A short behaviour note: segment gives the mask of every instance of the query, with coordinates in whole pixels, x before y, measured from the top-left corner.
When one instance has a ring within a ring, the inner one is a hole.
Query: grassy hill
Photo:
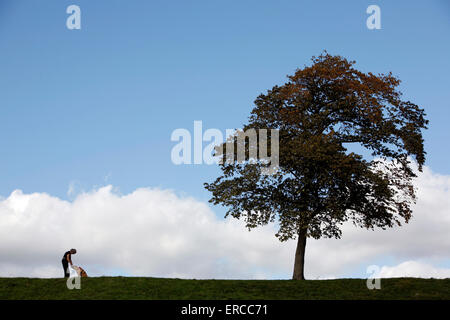
[[[0,278],[0,299],[128,299],[261,299],[450,299],[450,279],[439,280],[435,279],[402,278],[388,279],[381,279],[381,290],[367,290],[365,279],[315,280],[307,281],[277,280],[192,280],[153,278],[125,277],[99,277],[95,278],[83,278],[81,282],[81,290],[67,290],[65,279]]]

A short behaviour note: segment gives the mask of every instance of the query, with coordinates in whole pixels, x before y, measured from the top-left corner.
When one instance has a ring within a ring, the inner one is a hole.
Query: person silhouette
[[[64,271],[64,277],[66,278],[70,277],[69,264],[72,266],[73,265],[72,263],[71,256],[72,254],[76,254],[76,249],[72,249],[69,251],[65,252],[62,261],[62,263]]]

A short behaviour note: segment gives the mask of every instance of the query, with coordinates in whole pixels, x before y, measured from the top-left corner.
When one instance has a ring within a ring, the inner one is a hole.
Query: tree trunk
[[[307,235],[305,229],[304,231],[303,229],[299,231],[298,238],[297,246],[295,256],[295,258],[293,276],[292,280],[305,280],[304,275],[304,263],[305,251]]]

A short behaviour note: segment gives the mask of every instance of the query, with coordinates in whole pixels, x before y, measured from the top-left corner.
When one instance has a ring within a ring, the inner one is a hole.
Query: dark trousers
[[[70,277],[70,273],[68,268],[68,264],[67,260],[62,260],[62,263],[64,271],[64,277],[66,278]]]

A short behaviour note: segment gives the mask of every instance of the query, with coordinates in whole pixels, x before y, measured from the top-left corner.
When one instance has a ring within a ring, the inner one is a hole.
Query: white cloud
[[[92,275],[124,273],[134,275],[209,278],[217,277],[238,278],[267,277],[269,273],[282,273],[289,262],[279,263],[286,255],[284,245],[278,242],[269,226],[250,233],[245,230],[239,221],[218,219],[207,205],[191,198],[179,198],[172,191],[155,189],[139,189],[128,195],[121,195],[113,191],[111,185],[88,193],[80,194],[72,203],[41,193],[25,194],[17,190],[0,203],[0,275],[5,276],[20,276],[39,275],[45,277],[62,275],[60,261],[64,252],[74,246],[79,252],[73,259],[75,264],[80,264]],[[58,268],[49,270],[55,264]]]
[[[435,278],[450,278],[450,268],[436,268],[430,264],[413,261],[407,261],[393,267],[383,266],[379,272],[378,277],[383,278],[406,277],[412,277]]]
[[[9,197],[0,199],[0,276],[62,277],[61,257],[63,253],[72,247],[77,248],[78,254],[74,256],[74,263],[82,266],[91,275],[115,275],[119,274],[164,277],[207,278],[287,278],[291,275],[296,242],[280,243],[274,236],[274,226],[267,226],[248,232],[240,221],[218,218],[207,204],[191,198],[181,197],[169,190],[142,188],[122,196],[109,185],[87,193],[79,194],[71,203],[44,193],[23,194],[20,190],[13,191]],[[385,267],[382,272],[402,276],[413,270],[416,276],[429,277],[447,272],[428,264],[449,259],[450,245],[448,238],[450,231],[450,177],[436,174],[426,167],[424,172],[417,181],[419,199],[413,218],[408,225],[388,230],[368,231],[344,224],[342,239],[309,240],[307,245],[306,274],[308,278],[334,278],[353,272],[364,274],[367,266],[386,258],[399,262],[408,261],[406,266],[402,264],[394,268]],[[422,261],[418,267],[416,260]]]

